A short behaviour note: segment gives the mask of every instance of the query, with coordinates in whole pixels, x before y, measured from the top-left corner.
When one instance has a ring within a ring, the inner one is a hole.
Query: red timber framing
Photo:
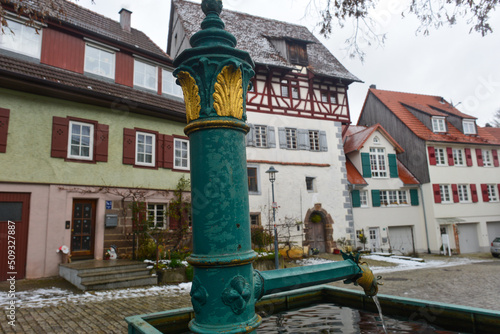
[[[247,93],[247,111],[287,115],[297,117],[311,118],[338,121],[345,123],[350,123],[350,118],[347,96],[348,85],[335,78],[328,79],[314,76],[311,72],[307,71],[307,74],[281,70],[268,70],[264,71],[257,69],[257,73],[252,81],[253,89]]]

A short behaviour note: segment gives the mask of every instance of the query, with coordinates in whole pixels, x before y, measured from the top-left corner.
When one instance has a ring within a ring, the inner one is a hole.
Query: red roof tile
[[[398,160],[397,159],[398,174],[401,181],[406,185],[415,185],[419,184],[419,182],[415,176]]]
[[[354,151],[358,151],[361,149],[368,138],[373,132],[378,131],[389,141],[391,142],[396,149],[397,153],[401,153],[405,151],[384,128],[380,124],[376,124],[370,127],[360,126],[349,126],[345,134],[344,147],[344,153],[347,154]]]
[[[445,134],[434,133],[407,109],[410,107],[418,109],[428,114],[437,115],[436,112],[440,114],[451,114],[464,119],[475,119],[475,117],[462,113],[442,98],[438,96],[423,95],[417,94],[388,91],[371,88],[367,94],[372,94],[376,97],[398,118],[416,135],[424,140],[442,142],[455,142],[477,144],[490,144],[499,145],[500,141],[493,136],[486,132],[478,130],[478,135],[465,135],[449,122],[447,124],[449,132]]]
[[[346,162],[347,178],[350,184],[366,185],[368,184],[366,181],[359,172],[349,159],[346,159]]]

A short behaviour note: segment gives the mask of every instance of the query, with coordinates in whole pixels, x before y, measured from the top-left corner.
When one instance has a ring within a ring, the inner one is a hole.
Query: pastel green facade
[[[99,186],[154,189],[174,189],[178,180],[183,176],[187,177],[189,173],[177,172],[162,168],[155,169],[139,168],[123,164],[123,128],[138,128],[156,131],[162,134],[184,136],[184,123],[167,120],[116,109],[96,106],[68,101],[5,89],[0,89],[0,107],[10,109],[9,127],[7,141],[7,152],[0,155],[1,176],[0,181],[5,182]],[[92,163],[67,161],[63,158],[51,158],[52,125],[53,116],[64,117],[74,117],[96,121],[109,126],[108,162]]]

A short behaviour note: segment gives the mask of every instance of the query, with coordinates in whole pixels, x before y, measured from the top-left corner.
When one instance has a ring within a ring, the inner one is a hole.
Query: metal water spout
[[[190,41],[192,48],[184,50],[174,61],[174,73],[182,87],[186,106],[187,124],[185,131],[190,141],[192,212],[193,251],[188,261],[194,268],[194,277],[191,292],[191,299],[196,318],[190,322],[190,330],[196,333],[248,333],[253,331],[261,324],[261,319],[255,312],[255,303],[263,295],[337,280],[346,279],[362,284],[366,291],[374,292],[369,288],[374,282],[354,257],[332,264],[286,269],[260,273],[253,270],[252,262],[257,258],[251,246],[248,193],[248,184],[245,136],[249,129],[246,123],[246,95],[250,80],[254,73],[252,59],[247,52],[236,49],[236,38],[224,30],[224,24],[219,16],[222,9],[222,0],[203,0],[201,7],[206,16],[201,25],[202,30],[193,35]]]

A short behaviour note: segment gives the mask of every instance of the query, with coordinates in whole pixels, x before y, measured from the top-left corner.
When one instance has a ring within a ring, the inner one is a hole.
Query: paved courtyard
[[[16,282],[16,293],[19,297],[16,313],[15,327],[8,324],[6,304],[1,306],[0,323],[0,332],[5,333],[127,333],[127,328],[124,318],[133,315],[149,313],[190,306],[189,289],[176,287],[149,288],[100,292],[80,293],[60,279],[30,281],[24,280]],[[462,265],[382,273],[384,285],[380,287],[380,293],[450,303],[496,310],[500,310],[499,294],[500,260],[492,258],[486,254],[479,257],[486,261]],[[6,292],[10,286],[5,282],[0,282],[0,291]],[[351,287],[339,282],[332,284],[346,287]],[[29,296],[32,291],[37,291],[37,296]],[[426,257],[426,262],[431,258]],[[56,295],[60,292],[61,296]]]

